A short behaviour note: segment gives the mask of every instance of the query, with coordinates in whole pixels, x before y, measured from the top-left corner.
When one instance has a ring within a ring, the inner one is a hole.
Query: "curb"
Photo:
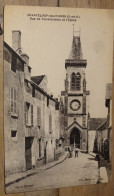
[[[5,187],[11,186],[10,185],[18,182],[24,179],[26,179],[26,178],[36,174],[36,173],[40,173],[38,172],[33,172],[35,173],[27,174],[27,175],[17,179],[13,181],[6,184],[5,183]]]
[[[28,174],[25,176],[19,178],[13,181],[6,184],[5,183],[5,187],[7,187],[22,180],[27,178],[28,177],[29,177],[38,173],[40,172],[38,171],[35,172],[30,174]],[[68,155],[67,153],[63,160],[59,161],[61,162],[55,163],[55,164],[44,169],[45,170],[47,170],[61,163],[66,159],[67,159]]]
[[[87,153],[90,154],[88,155],[95,157],[95,155]]]
[[[47,170],[61,163],[68,158],[68,154],[67,154],[64,159],[59,162],[54,164],[55,165],[50,166],[44,170]]]

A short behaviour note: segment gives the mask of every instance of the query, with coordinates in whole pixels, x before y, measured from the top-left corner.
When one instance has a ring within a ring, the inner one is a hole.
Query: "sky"
[[[90,90],[90,113],[91,117],[107,117],[107,109],[105,106],[105,99],[106,83],[112,83],[112,67],[113,45],[113,22],[114,12],[110,10],[81,9],[57,8],[36,7],[16,6],[5,6],[4,33],[4,40],[12,47],[12,30],[21,30],[21,45],[23,53],[29,54],[29,64],[32,69],[32,76],[41,75],[47,75],[49,92],[53,94],[55,98],[58,97],[64,89],[64,82],[66,73],[65,66],[65,59],[68,59],[71,49],[73,34],[73,23],[75,31],[80,30],[80,34],[83,56],[83,58],[87,60],[86,76],[87,86],[87,90]],[[52,17],[56,19],[61,19],[61,21],[43,20],[41,19],[43,18],[47,19],[51,17],[48,15],[57,15]],[[42,17],[37,14],[47,14]],[[32,20],[30,18],[30,14],[35,14],[35,16],[31,16]],[[66,17],[60,17],[60,15],[64,15]],[[62,18],[65,18],[65,21],[62,21]],[[67,20],[72,18],[72,21]]]

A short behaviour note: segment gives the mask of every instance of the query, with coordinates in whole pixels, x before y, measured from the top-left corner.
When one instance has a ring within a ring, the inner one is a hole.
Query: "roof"
[[[105,122],[100,125],[97,129],[98,130],[102,130],[100,131],[107,129],[109,124],[107,120]]]
[[[45,90],[40,87],[33,81],[32,80],[30,81],[26,79],[24,80],[28,82],[32,84],[31,85],[35,87],[35,89],[36,89],[44,95],[55,102],[58,103],[58,100],[55,98],[54,98],[48,94],[48,93],[44,91]]]
[[[88,120],[88,126],[89,130],[96,130],[99,126],[105,122],[106,122],[106,118],[91,118],[89,119]]]
[[[33,76],[32,75],[31,80],[37,84],[38,85],[39,85],[45,76],[46,75],[41,75],[39,76]]]
[[[69,59],[76,60],[77,59],[82,60],[83,58],[81,46],[80,36],[74,36],[73,34],[72,46],[70,54]]]
[[[25,62],[20,56],[20,55],[15,52],[4,40],[4,47],[6,47],[10,52],[11,50],[11,53],[15,54],[19,60],[23,63],[25,63]]]

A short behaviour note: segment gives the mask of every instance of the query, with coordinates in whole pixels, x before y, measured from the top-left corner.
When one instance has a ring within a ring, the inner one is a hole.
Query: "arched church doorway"
[[[75,144],[79,149],[80,147],[80,133],[78,129],[77,128],[73,128],[72,132],[71,130],[70,139],[70,145],[73,147],[75,147]]]

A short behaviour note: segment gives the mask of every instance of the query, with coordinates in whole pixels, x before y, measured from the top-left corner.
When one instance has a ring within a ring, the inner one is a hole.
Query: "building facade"
[[[104,158],[105,159],[112,161],[111,160],[111,146],[112,140],[111,142],[112,130],[112,109],[111,111],[112,105],[112,83],[111,85],[110,83],[106,85],[106,89],[105,106],[106,106],[108,110],[107,115],[107,117],[104,122],[100,124],[98,128],[96,130],[96,135],[95,144],[96,148],[95,148],[97,153],[102,155]]]
[[[87,151],[87,119],[89,100],[89,96],[90,92],[86,90],[86,72],[87,60],[83,59],[83,57],[81,45],[80,35],[76,35],[74,32],[73,36],[72,47],[69,59],[66,59],[65,64],[66,73],[65,86],[65,91],[61,92],[61,95],[64,96],[64,133],[65,141],[66,145],[70,145],[74,146],[76,145],[81,149],[84,151]]]
[[[98,131],[96,131],[99,126],[101,126],[102,123],[103,125],[105,121],[106,123],[106,118],[90,118],[90,116],[88,116],[88,153],[95,152],[97,152],[97,141],[96,143],[97,135],[96,137],[97,132]]]
[[[25,136],[23,128],[24,126],[24,120],[23,122],[24,116],[24,98],[23,94],[24,90],[24,63],[25,63],[21,58],[10,46],[5,43],[4,44],[4,127],[5,157],[5,171],[6,175],[11,173],[13,172],[15,173],[19,171],[24,171],[25,167]]]
[[[112,157],[112,84],[110,83],[109,82],[106,86],[106,94],[105,101],[105,105],[108,109],[108,113],[107,117],[108,123],[108,133],[109,147],[109,161],[111,161]]]
[[[31,76],[31,68],[29,64],[29,56],[21,51],[21,31],[12,31],[12,49],[8,44],[4,42],[4,105],[4,127],[5,149],[5,174],[7,175],[23,171],[34,168],[47,163],[55,159],[56,141],[59,140],[60,134],[59,135],[60,125],[58,120],[59,116],[59,104],[58,100],[53,98],[53,96],[48,94],[47,89],[47,78],[45,75],[41,76]],[[13,159],[9,158],[13,156]]]

